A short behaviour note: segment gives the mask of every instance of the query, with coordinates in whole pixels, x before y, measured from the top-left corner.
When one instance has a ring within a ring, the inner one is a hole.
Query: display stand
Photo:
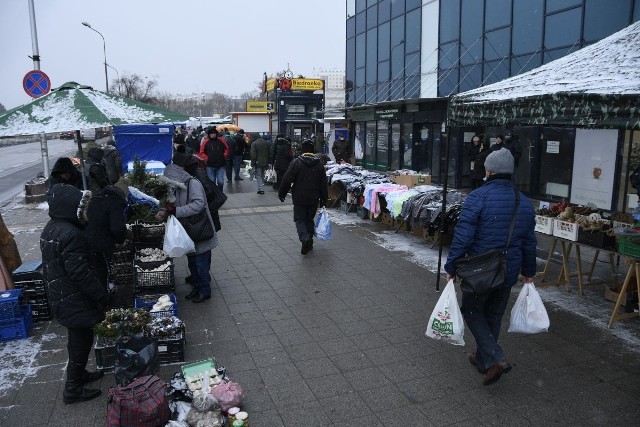
[[[610,329],[615,321],[637,317],[640,317],[640,312],[620,313],[619,310],[623,302],[623,298],[627,298],[627,288],[630,284],[631,278],[635,276],[638,295],[640,295],[640,269],[639,260],[633,259],[626,259],[626,263],[628,267],[627,273],[625,279],[621,288],[613,311],[608,325]]]
[[[615,257],[617,253],[605,249],[595,248],[594,256],[589,267],[588,273],[583,272],[581,245],[577,242],[567,240],[553,236],[548,236],[553,239],[550,251],[545,264],[544,270],[539,274],[541,279],[537,287],[558,286],[564,284],[567,291],[569,291],[570,279],[577,276],[580,296],[584,294],[584,289],[588,287],[606,284],[613,288],[617,288],[617,274],[615,266]],[[601,251],[607,252],[608,260],[611,270],[611,278],[602,280],[592,281],[592,276]],[[559,241],[561,247],[562,263],[560,272],[556,280],[550,281],[547,278],[552,257]],[[575,248],[576,264],[576,272],[570,269],[569,261],[572,249]]]

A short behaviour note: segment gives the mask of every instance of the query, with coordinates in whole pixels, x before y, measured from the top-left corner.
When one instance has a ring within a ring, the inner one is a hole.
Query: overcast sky
[[[105,91],[103,43],[99,35],[81,24],[84,20],[101,33],[106,41],[107,63],[118,70],[119,74],[134,74],[158,80],[158,91],[176,94],[215,92],[236,95],[255,89],[264,72],[271,74],[289,67],[293,73],[313,77],[312,68],[345,68],[345,0],[300,1],[262,0],[34,0],[41,68],[50,78],[54,88],[68,81],[74,81]],[[32,100],[22,89],[23,76],[33,68],[33,61],[27,56],[33,54],[28,0],[0,0],[0,101],[8,110]],[[109,83],[116,77],[116,72],[109,67]]]

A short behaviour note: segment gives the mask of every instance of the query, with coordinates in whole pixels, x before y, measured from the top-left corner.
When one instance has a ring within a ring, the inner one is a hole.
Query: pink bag
[[[244,398],[244,392],[238,383],[229,382],[228,383],[220,384],[212,388],[211,393],[219,403],[222,410],[226,412],[233,407],[240,406]]]

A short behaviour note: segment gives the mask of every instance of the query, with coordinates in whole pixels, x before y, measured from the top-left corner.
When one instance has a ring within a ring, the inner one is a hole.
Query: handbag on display
[[[195,242],[207,241],[215,236],[214,226],[207,213],[206,206],[203,210],[193,215],[187,217],[179,218],[180,222],[191,239]],[[189,180],[187,188],[187,204],[190,201],[189,196],[190,184],[191,180]]]
[[[506,244],[504,249],[495,249],[478,255],[461,258],[455,261],[456,270],[456,274],[461,280],[460,288],[464,292],[479,294],[483,294],[488,293],[503,286],[506,279],[507,259],[507,252],[515,225],[515,220],[518,210],[520,202],[520,193],[514,187],[515,197],[515,205],[510,224],[509,232]]]

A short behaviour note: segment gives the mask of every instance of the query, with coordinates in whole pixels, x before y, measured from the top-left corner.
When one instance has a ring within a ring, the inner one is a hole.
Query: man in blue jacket
[[[476,352],[469,355],[469,362],[485,375],[484,385],[490,385],[500,379],[501,375],[510,371],[512,367],[506,359],[503,351],[498,342],[502,318],[505,312],[512,288],[518,281],[519,274],[523,274],[525,282],[532,282],[536,271],[536,256],[535,215],[533,207],[527,197],[521,194],[514,230],[507,252],[507,276],[503,287],[486,294],[478,294],[463,292],[461,310],[466,323],[475,338],[477,346]],[[456,225],[454,237],[445,266],[449,279],[455,279],[456,273],[455,261],[466,255],[473,256],[506,246],[511,218],[515,207],[515,188],[512,182],[512,176],[514,169],[514,158],[508,149],[503,148],[489,154],[485,160],[486,184],[468,194]]]

